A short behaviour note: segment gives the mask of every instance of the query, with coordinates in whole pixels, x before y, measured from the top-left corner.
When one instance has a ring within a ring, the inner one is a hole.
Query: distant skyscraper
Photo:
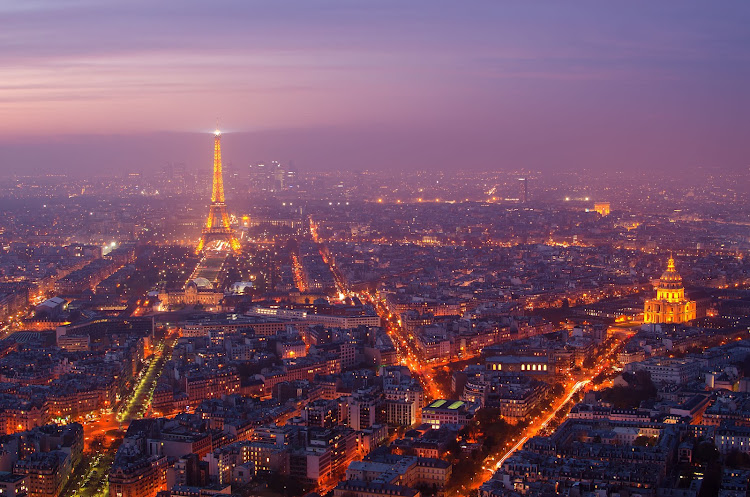
[[[522,183],[521,198],[522,203],[527,203],[528,199],[528,179],[524,177],[525,178],[519,178],[519,181]]]
[[[251,187],[257,191],[277,192],[297,187],[298,186],[297,171],[290,166],[284,166],[278,161],[274,160],[269,163],[262,163],[249,166],[249,178]]]
[[[286,174],[284,184],[285,189],[291,189],[298,188],[299,186],[298,174],[296,168],[290,163],[286,170]]]

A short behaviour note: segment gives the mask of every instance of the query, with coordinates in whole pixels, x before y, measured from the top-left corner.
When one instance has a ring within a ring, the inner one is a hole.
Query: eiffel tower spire
[[[223,181],[223,174],[221,158],[221,132],[217,129],[214,134],[213,185],[209,212],[196,252],[201,253],[209,242],[216,240],[224,240],[229,243],[232,250],[237,253],[240,249],[240,243],[230,225],[229,216],[226,208]]]

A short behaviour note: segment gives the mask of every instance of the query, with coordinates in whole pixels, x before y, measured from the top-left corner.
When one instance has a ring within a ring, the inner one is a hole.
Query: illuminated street
[[[330,257],[326,256],[325,252],[321,250],[321,255],[333,274],[336,285],[337,292],[341,295],[350,297],[355,296],[371,304],[375,309],[385,327],[386,331],[390,337],[396,350],[399,363],[408,367],[419,379],[424,391],[426,401],[446,397],[445,392],[441,391],[440,387],[435,381],[435,369],[437,365],[422,364],[419,359],[419,354],[414,344],[414,340],[408,336],[399,322],[393,315],[389,313],[383,304],[375,299],[369,292],[359,293],[353,291],[347,287],[344,279]],[[445,363],[439,366],[449,364]]]
[[[107,475],[116,450],[130,420],[143,417],[148,408],[155,384],[173,347],[177,337],[171,336],[164,341],[159,341],[155,348],[154,353],[149,359],[148,366],[143,369],[132,389],[122,400],[116,414],[111,412],[101,415],[98,420],[91,422],[86,422],[84,426],[86,444],[89,450],[88,456],[90,460],[87,469],[80,473],[80,479],[68,482],[68,496],[81,495],[85,496],[106,495],[108,486]],[[92,448],[91,443],[103,441],[103,447]]]
[[[562,397],[556,400],[553,408],[544,412],[540,418],[535,418],[523,431],[519,438],[514,436],[498,453],[488,456],[482,463],[482,472],[473,478],[470,489],[476,489],[498,469],[502,466],[504,462],[518,450],[530,439],[546,429],[555,418],[561,413],[566,414],[570,407],[570,402],[576,394],[582,391],[591,383],[592,379],[603,372],[611,370],[613,366],[611,359],[607,359],[588,372],[587,377],[569,385]],[[613,340],[610,348],[602,356],[609,358],[625,344],[621,341]],[[459,497],[462,493],[458,492],[452,495]]]
[[[154,354],[150,359],[149,365],[145,371],[140,377],[132,391],[121,403],[121,407],[118,411],[116,419],[119,423],[125,423],[132,419],[143,417],[150,404],[156,384],[157,379],[161,374],[166,361],[171,355],[172,350],[177,339],[177,336],[172,336],[163,341],[158,343],[155,349]]]
[[[0,164],[0,497],[750,497],[750,98],[750,2],[655,2],[454,2],[361,0],[356,2],[132,2],[1,2],[3,75]]]

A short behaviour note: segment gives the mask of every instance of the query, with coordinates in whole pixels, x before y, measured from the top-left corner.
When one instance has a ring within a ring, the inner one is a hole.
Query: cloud
[[[718,10],[714,4],[690,1],[636,2],[474,2],[378,0],[256,1],[132,0],[60,1],[5,2],[0,7],[0,133],[7,144],[25,137],[68,135],[116,135],[205,129],[220,115],[227,126],[237,130],[267,130],[295,141],[289,148],[311,156],[301,143],[316,130],[360,130],[399,142],[404,154],[425,163],[442,161],[425,150],[428,137],[459,153],[462,147],[482,147],[481,158],[504,152],[492,143],[507,135],[532,150],[541,142],[561,147],[562,137],[583,150],[591,146],[584,137],[594,135],[618,150],[640,137],[630,130],[648,130],[653,120],[676,136],[698,137],[709,130],[708,119],[733,141],[725,145],[739,158],[748,151],[736,137],[750,131],[742,113],[747,110],[746,88],[750,84],[748,2],[727,1]],[[348,141],[362,145],[377,145],[347,132]],[[320,138],[331,149],[335,132]],[[305,129],[305,133],[280,133],[290,129]],[[432,135],[412,132],[431,128]],[[356,155],[357,147],[340,151]]]

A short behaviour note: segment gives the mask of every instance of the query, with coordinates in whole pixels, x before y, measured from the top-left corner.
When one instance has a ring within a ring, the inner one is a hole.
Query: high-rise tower
[[[240,243],[230,225],[230,221],[225,202],[221,156],[221,132],[217,129],[214,134],[214,152],[213,175],[213,183],[211,201],[208,217],[199,242],[196,251],[200,252],[206,247],[209,242],[216,240],[223,240],[227,242],[233,251],[238,252],[240,249]]]
[[[528,178],[523,177],[525,178],[518,178],[519,181],[523,183],[522,198],[522,203],[527,203],[528,199]]]

